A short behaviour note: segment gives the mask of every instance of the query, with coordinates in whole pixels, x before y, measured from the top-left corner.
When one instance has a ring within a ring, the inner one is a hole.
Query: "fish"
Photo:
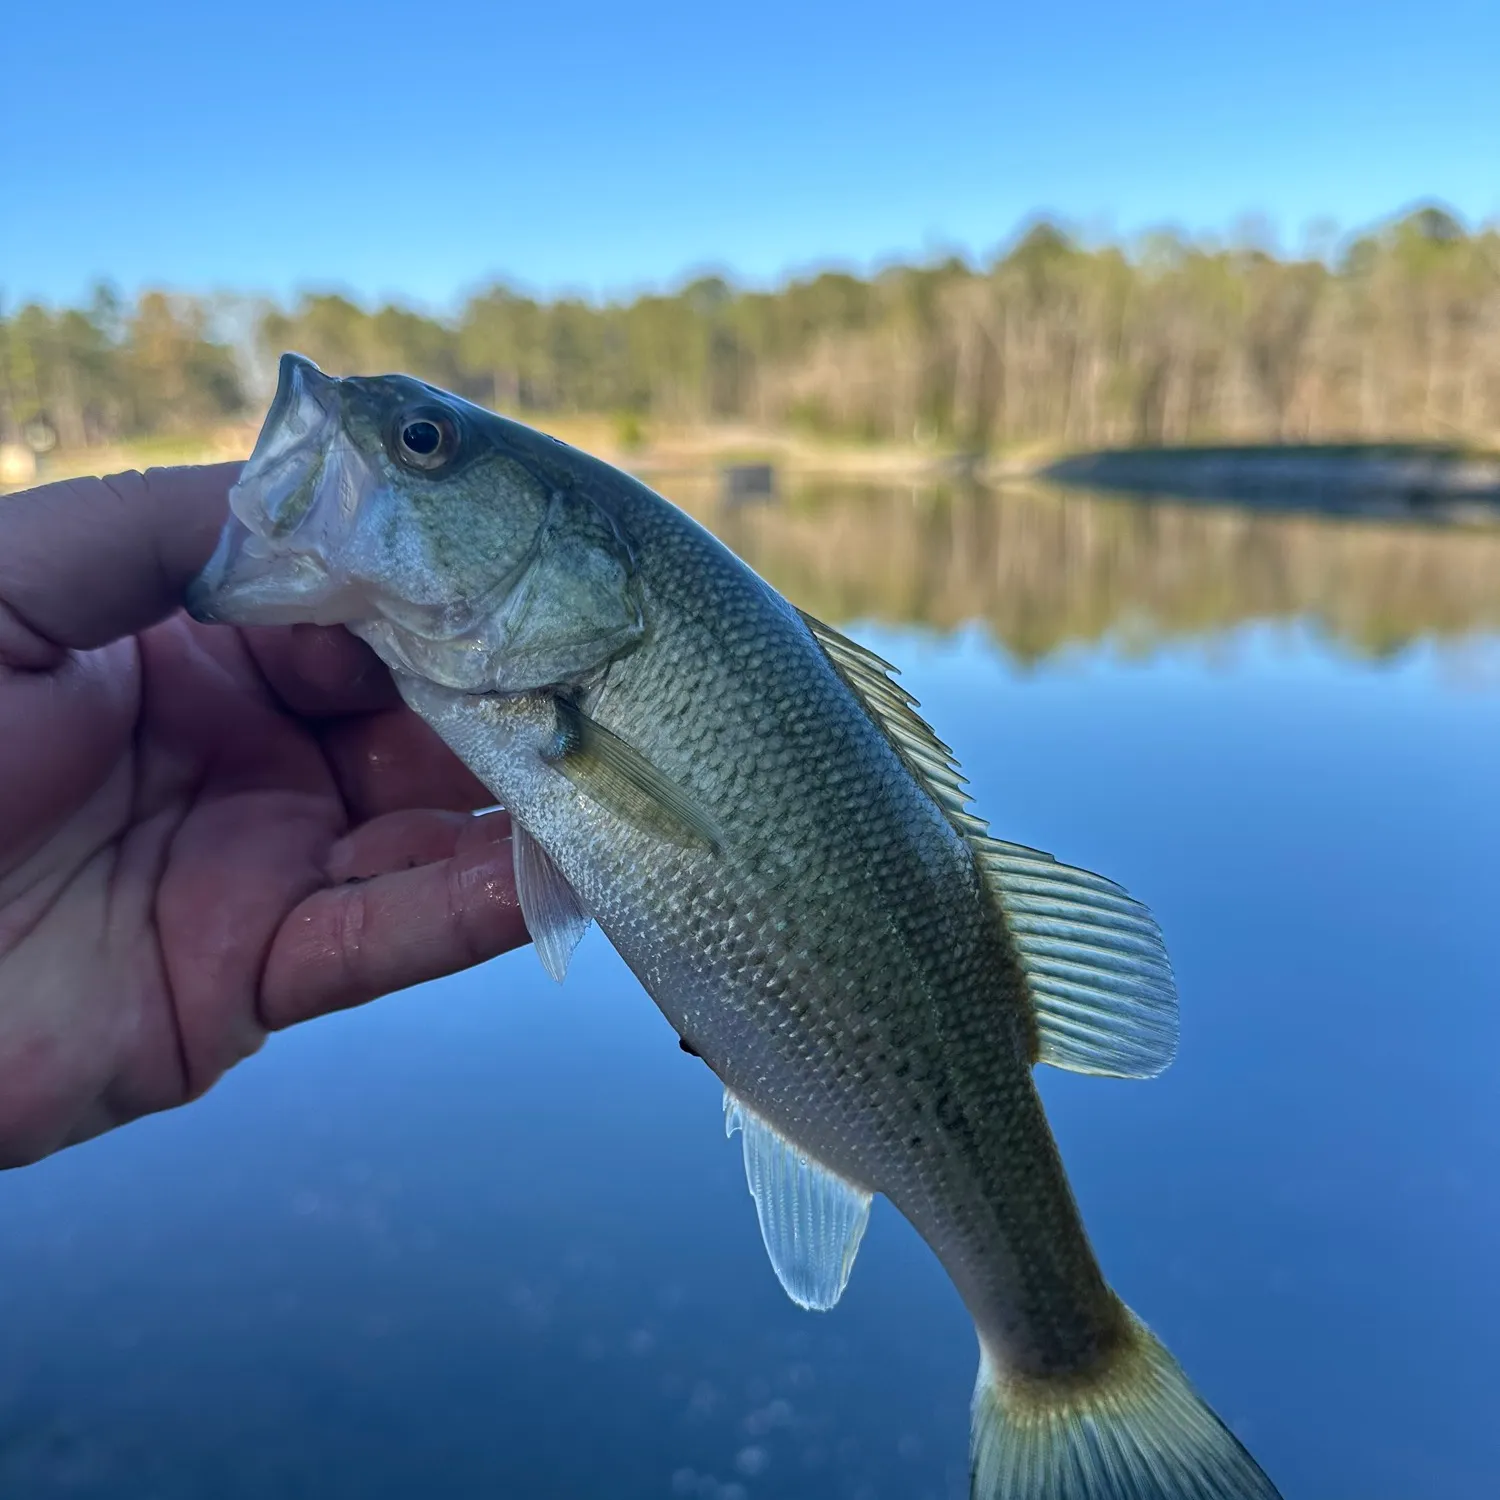
[[[333,377],[289,353],[255,448],[230,495],[231,517],[186,601],[196,619],[242,625],[306,622],[344,626],[384,660],[401,695],[510,812],[518,896],[541,963],[560,981],[588,924],[597,923],[690,1050],[723,1081],[726,1132],[740,1135],[747,1183],[774,1274],[801,1307],[832,1309],[848,1282],[877,1193],[902,1212],[936,1255],[973,1318],[981,1353],[971,1412],[970,1483],[972,1500],[1275,1500],[1279,1492],[1154,1335],[1109,1287],[1089,1241],[1033,1080],[1036,1064],[1119,1078],[1151,1078],[1173,1061],[1179,1036],[1176,985],[1157,921],[1116,882],[994,835],[973,809],[959,765],[880,656],[788,602],[705,529],[636,479],[555,439],[406,375]]]

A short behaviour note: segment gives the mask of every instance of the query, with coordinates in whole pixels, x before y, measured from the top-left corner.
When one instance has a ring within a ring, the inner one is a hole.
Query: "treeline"
[[[565,297],[544,303],[499,284],[474,296],[449,320],[392,304],[370,311],[338,295],[308,294],[292,308],[238,304],[235,330],[225,331],[225,304],[151,291],[129,306],[105,289],[86,308],[0,307],[0,441],[51,434],[67,448],[201,427],[245,414],[265,400],[258,374],[270,353],[296,347],[337,373],[402,369],[519,415],[609,411],[637,423],[743,421],[874,441],[926,441],[977,452],[1037,441],[1075,447],[1144,443],[1404,439],[1492,442],[1500,435],[1500,230],[1470,231],[1446,212],[1428,207],[1351,242],[1334,263],[1155,236],[1134,249],[1085,247],[1051,224],[1038,224],[989,265],[894,266],[868,278],[830,271],[762,292],[703,277],[673,293],[602,305]]]
[[[210,306],[201,300],[152,291],[128,307],[111,289],[101,286],[87,307],[55,310],[31,303],[8,315],[0,304],[0,442],[28,441],[33,447],[78,449],[119,440],[201,429],[240,415],[247,407],[246,385],[240,353],[213,333]]]

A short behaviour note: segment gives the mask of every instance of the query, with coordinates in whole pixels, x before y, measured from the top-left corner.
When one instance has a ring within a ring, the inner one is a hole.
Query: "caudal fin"
[[[1055,1380],[1005,1377],[983,1356],[973,1402],[971,1440],[971,1500],[1281,1500],[1278,1491],[1235,1437],[1192,1388],[1176,1361],[1145,1327],[1132,1317],[1130,1341],[1099,1374]]]

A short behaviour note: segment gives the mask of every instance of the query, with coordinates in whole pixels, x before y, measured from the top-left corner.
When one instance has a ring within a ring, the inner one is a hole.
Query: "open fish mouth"
[[[245,510],[258,510],[278,532],[289,532],[310,506],[325,454],[338,427],[340,411],[337,380],[324,375],[310,359],[288,352],[279,361],[277,390],[252,453],[231,496],[231,507],[245,520]]]
[[[289,353],[282,356],[276,393],[253,451],[229,495],[230,515],[213,555],[188,590],[186,608],[197,620],[232,624],[346,623],[370,612],[367,594],[333,578],[328,560],[370,482],[368,466],[344,435],[339,384],[305,357]]]

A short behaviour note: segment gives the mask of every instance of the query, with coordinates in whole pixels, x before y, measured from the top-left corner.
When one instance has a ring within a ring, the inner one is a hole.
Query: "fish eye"
[[[428,472],[441,468],[451,460],[458,448],[458,429],[451,417],[438,408],[422,408],[401,413],[394,424],[393,455],[406,467]]]

